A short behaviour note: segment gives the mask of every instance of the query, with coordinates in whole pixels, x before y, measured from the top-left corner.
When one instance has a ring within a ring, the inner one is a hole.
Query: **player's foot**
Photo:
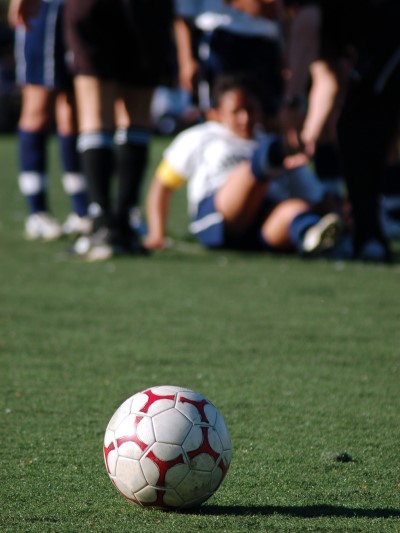
[[[50,241],[58,239],[62,234],[62,228],[58,221],[53,216],[46,212],[38,212],[30,215],[25,222],[25,237],[29,240],[33,240],[42,239],[46,241]]]
[[[101,227],[91,234],[79,237],[74,244],[71,250],[72,254],[80,257],[90,262],[97,261],[101,261],[109,259],[115,255],[116,251],[111,243],[111,233],[109,229],[105,227]]]
[[[127,225],[123,225],[123,226],[115,228],[112,233],[112,242],[115,247],[123,254],[143,254],[147,253],[147,251],[142,244],[140,236],[138,232],[131,227]]]
[[[307,229],[303,237],[303,253],[307,255],[311,255],[328,250],[334,247],[341,235],[342,223],[340,217],[334,213],[329,213],[321,218],[316,224]]]
[[[80,216],[76,213],[70,213],[67,218],[63,225],[63,234],[69,237],[77,237],[81,235],[89,235],[92,230],[92,219],[87,216]]]

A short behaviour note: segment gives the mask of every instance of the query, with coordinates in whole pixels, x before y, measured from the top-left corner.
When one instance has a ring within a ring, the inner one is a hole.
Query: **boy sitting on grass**
[[[207,122],[194,126],[179,134],[163,154],[163,159],[157,169],[149,190],[146,201],[148,233],[143,243],[148,250],[164,249],[170,199],[174,190],[186,183],[191,231],[206,248],[262,249],[269,251],[296,251],[303,255],[315,255],[334,246],[340,232],[341,221],[336,213],[329,213],[322,216],[313,211],[311,203],[303,198],[319,196],[317,181],[300,183],[301,197],[283,197],[279,194],[272,194],[276,178],[285,172],[301,182],[314,176],[306,169],[307,157],[303,154],[285,155],[280,138],[266,134],[256,135],[256,129],[260,116],[260,106],[248,83],[240,78],[225,77],[219,80],[214,90],[214,107],[209,113]]]

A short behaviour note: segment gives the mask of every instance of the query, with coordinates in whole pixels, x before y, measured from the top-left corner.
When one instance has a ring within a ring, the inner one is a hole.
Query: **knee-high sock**
[[[113,139],[110,133],[103,131],[86,132],[79,135],[78,142],[78,149],[81,155],[82,171],[87,181],[89,200],[89,214],[93,219],[94,231],[101,226],[109,226],[111,223],[111,180],[113,175],[114,167]]]
[[[61,162],[63,170],[62,182],[65,191],[68,195],[70,199],[72,211],[82,217],[87,215],[88,203],[87,188],[86,181],[81,171],[81,163],[79,155],[77,151],[77,135],[73,134],[58,134]]]
[[[145,129],[132,127],[128,129],[121,129],[117,130],[115,137],[117,163],[118,185],[116,211],[116,217],[119,224],[123,225],[128,224],[130,210],[139,203],[140,195],[140,191],[147,162],[150,139],[150,131]]]
[[[18,138],[19,160],[20,168],[18,180],[20,190],[26,200],[30,214],[47,210],[47,186],[46,163],[46,149],[47,133],[43,131],[29,131],[18,129]]]
[[[271,179],[274,170],[281,167],[282,165],[285,154],[282,139],[277,136],[268,135],[263,137],[260,141],[251,158],[251,168],[254,178],[258,182],[262,182]]]

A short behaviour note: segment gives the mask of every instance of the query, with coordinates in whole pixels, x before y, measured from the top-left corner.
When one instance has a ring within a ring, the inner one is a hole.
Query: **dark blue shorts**
[[[264,240],[261,233],[261,226],[272,206],[266,203],[253,225],[244,233],[240,235],[230,235],[227,233],[223,217],[215,208],[214,194],[204,199],[199,203],[198,210],[196,216],[190,225],[190,229],[200,243],[207,248],[228,248],[244,250],[273,250]]]
[[[219,248],[225,246],[225,230],[223,217],[216,209],[214,203],[214,194],[200,201],[198,208],[197,215],[190,225],[190,230],[205,247],[214,248]]]
[[[63,21],[63,2],[59,0],[54,0],[50,2],[41,1],[39,13],[31,22],[31,28],[26,32],[22,29],[16,30],[16,44],[17,82],[22,85],[27,84],[41,85],[50,89],[72,90],[72,77],[68,70],[66,59],[67,54],[64,40]]]

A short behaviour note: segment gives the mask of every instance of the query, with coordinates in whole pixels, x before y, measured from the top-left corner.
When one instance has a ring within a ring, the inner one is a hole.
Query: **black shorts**
[[[71,67],[74,74],[94,76],[106,80],[111,80],[140,87],[152,87],[170,82],[173,74],[174,66],[174,55],[172,25],[173,17],[173,3],[169,0],[67,0],[65,13],[66,35],[71,58]]]

